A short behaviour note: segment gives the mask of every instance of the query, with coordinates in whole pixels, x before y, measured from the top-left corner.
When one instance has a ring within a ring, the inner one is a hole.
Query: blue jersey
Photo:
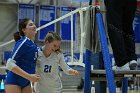
[[[16,61],[16,65],[18,66],[23,70],[30,74],[34,74],[35,72],[36,63],[38,52],[37,45],[28,38],[26,37],[21,38],[19,41],[17,41],[13,50],[10,56],[10,58]],[[25,85],[29,84],[30,81],[18,75],[17,75],[11,71],[9,71],[7,75],[6,82],[6,84],[11,84],[18,85],[22,87],[27,86]]]

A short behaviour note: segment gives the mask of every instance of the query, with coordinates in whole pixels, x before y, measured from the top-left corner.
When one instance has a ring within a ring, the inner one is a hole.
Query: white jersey
[[[68,65],[64,62],[64,57],[62,53],[56,54],[58,53],[53,52],[55,53],[50,53],[52,54],[48,57],[45,57],[45,56],[42,51],[39,51],[39,55],[37,65],[36,72],[41,75],[41,80],[36,84],[36,88],[35,88],[38,93],[61,93],[62,91],[62,85],[61,80],[59,74],[59,65],[65,73],[68,74],[69,69],[70,69]]]

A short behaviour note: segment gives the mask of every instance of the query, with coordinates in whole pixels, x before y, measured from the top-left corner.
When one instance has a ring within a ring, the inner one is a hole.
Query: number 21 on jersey
[[[50,73],[51,71],[52,66],[50,65],[45,65],[44,68],[44,72],[46,73]]]

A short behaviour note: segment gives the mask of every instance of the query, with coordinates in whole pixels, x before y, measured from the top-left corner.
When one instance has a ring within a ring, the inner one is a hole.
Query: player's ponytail
[[[21,39],[20,33],[18,32],[16,32],[14,34],[13,33],[14,39],[16,42]]]

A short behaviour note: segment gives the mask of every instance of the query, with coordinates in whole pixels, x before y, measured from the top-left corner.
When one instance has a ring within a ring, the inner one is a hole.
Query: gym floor
[[[131,91],[128,91],[128,93],[140,93],[140,91],[136,91],[135,90]],[[65,93],[84,93],[82,92],[62,92]],[[118,92],[116,93],[120,93],[122,92]]]
[[[65,88],[64,92],[61,93],[84,93],[83,90],[82,90],[76,91],[78,90],[72,89],[71,90],[69,89],[66,90]],[[140,90],[128,90],[128,93],[140,93]],[[121,90],[119,89],[117,89],[117,93],[121,93]],[[93,90],[91,93],[95,93]],[[107,93],[109,93],[108,91]]]

